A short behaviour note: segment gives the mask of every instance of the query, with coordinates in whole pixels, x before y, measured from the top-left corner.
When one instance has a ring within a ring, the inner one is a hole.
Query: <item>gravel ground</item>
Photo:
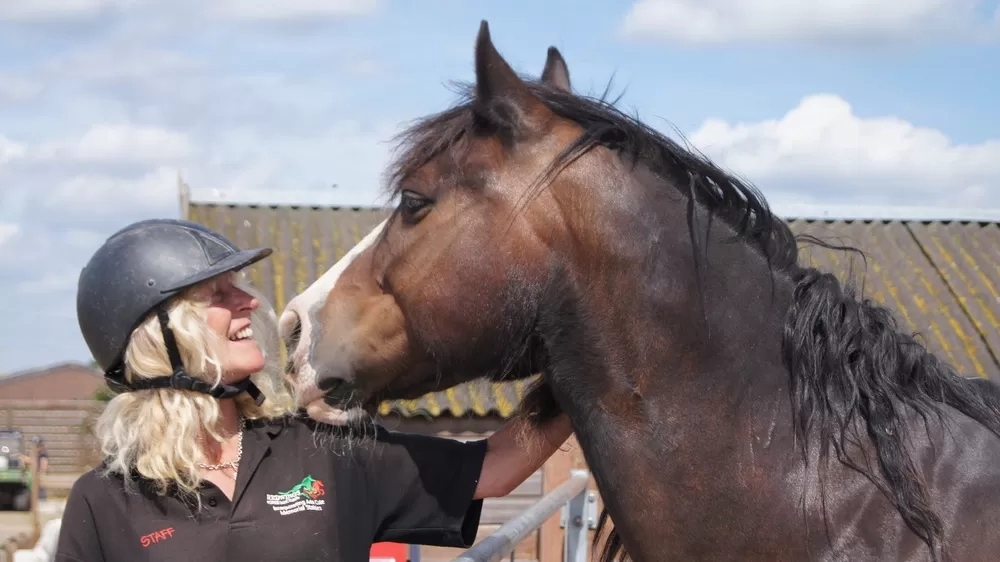
[[[30,532],[31,528],[31,516],[29,512],[0,511],[0,544],[4,543],[11,537],[23,532]]]
[[[5,511],[0,511],[0,545],[9,538],[24,532],[30,532],[32,528],[31,512]],[[40,521],[43,526],[45,522],[60,515],[64,504],[64,500],[49,500],[42,503],[40,507]]]

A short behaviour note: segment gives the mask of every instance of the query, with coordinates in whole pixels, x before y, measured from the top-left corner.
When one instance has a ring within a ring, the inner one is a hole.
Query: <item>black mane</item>
[[[796,435],[805,457],[811,438],[819,437],[824,457],[832,446],[838,460],[868,476],[891,500],[912,530],[929,546],[936,561],[943,527],[925,490],[923,479],[906,446],[910,418],[944,417],[943,404],[952,407],[1000,435],[1000,390],[993,383],[966,379],[932,353],[913,336],[900,331],[891,312],[843,285],[834,275],[798,264],[797,240],[787,223],[774,216],[759,191],[602,99],[573,95],[542,83],[525,80],[534,95],[559,116],[579,124],[585,133],[553,161],[547,177],[597,145],[609,147],[645,166],[687,197],[689,227],[693,244],[700,214],[726,222],[742,240],[765,256],[775,274],[786,276],[795,286],[783,333],[784,361],[790,375],[790,395]],[[435,158],[444,156],[460,163],[470,140],[492,134],[499,128],[513,126],[502,122],[511,112],[502,107],[478,107],[472,86],[464,86],[459,104],[417,122],[396,139],[404,150],[390,169],[388,190],[395,196],[408,176]],[[866,453],[873,451],[878,465],[878,475],[868,468],[868,463],[849,458],[848,444],[858,445]],[[619,536],[611,529],[602,558],[608,561],[625,555]],[[808,237],[809,241],[828,248],[860,251]],[[608,521],[603,512],[597,538]]]
[[[796,264],[798,252],[795,237],[785,222],[775,218],[762,195],[752,186],[725,172],[708,159],[681,146],[677,142],[621,111],[603,95],[598,98],[571,94],[542,82],[524,79],[530,90],[554,113],[581,126],[585,133],[554,159],[548,172],[536,185],[543,189],[545,179],[597,145],[617,150],[633,162],[643,164],[671,185],[677,186],[692,203],[697,202],[715,219],[723,220],[737,232],[737,236],[761,250],[775,268],[783,269]],[[390,196],[396,197],[407,177],[439,155],[445,155],[456,163],[461,161],[471,139],[490,134],[498,128],[513,127],[512,122],[500,123],[509,113],[479,106],[476,101],[474,84],[459,84],[456,88],[460,96],[458,103],[449,109],[419,120],[395,139],[402,151],[390,168],[388,188]]]

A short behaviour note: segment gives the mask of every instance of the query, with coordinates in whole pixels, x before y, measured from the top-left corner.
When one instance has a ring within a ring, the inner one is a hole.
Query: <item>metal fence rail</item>
[[[589,479],[589,470],[572,470],[569,480],[559,486],[530,507],[503,525],[496,531],[456,558],[451,562],[498,562],[505,554],[512,553],[517,545],[532,532],[538,528],[558,510],[562,507],[562,524],[565,529],[564,548],[564,562],[586,562],[588,553],[588,537],[587,530],[596,526],[596,495],[586,492]]]

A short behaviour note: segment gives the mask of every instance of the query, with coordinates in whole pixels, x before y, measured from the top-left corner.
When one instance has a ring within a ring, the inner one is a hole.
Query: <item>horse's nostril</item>
[[[328,377],[319,379],[317,382],[318,389],[327,394],[336,394],[337,390],[347,381],[343,379]]]
[[[341,407],[347,402],[352,402],[356,397],[355,387],[349,382],[340,378],[328,377],[330,378],[322,378],[317,381],[317,386],[319,390],[323,392],[323,398],[326,403],[333,406]]]
[[[283,335],[285,346],[289,353],[293,352],[296,349],[301,336],[301,322],[299,316],[293,311],[288,311],[291,316],[292,327],[286,331]]]

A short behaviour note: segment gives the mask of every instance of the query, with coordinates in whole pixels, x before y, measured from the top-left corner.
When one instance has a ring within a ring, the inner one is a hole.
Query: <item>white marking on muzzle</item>
[[[293,325],[293,314],[298,317],[301,324],[300,339],[295,349],[288,350],[291,359],[298,368],[297,385],[301,388],[310,387],[315,391],[317,380],[317,368],[311,361],[318,338],[314,336],[319,330],[319,324],[316,320],[317,316],[327,300],[329,294],[336,286],[340,278],[346,270],[360,254],[375,244],[387,223],[387,219],[378,225],[302,293],[294,297],[287,305],[281,316],[279,324],[282,337],[286,337]],[[314,393],[310,392],[308,398],[313,399]]]

